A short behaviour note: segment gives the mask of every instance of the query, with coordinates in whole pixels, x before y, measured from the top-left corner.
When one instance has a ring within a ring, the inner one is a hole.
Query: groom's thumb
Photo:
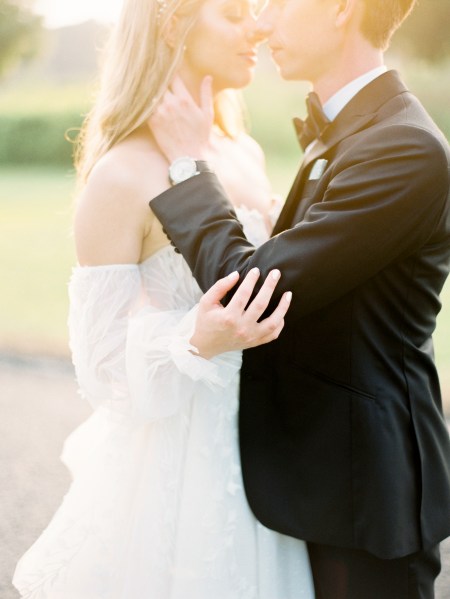
[[[212,117],[213,113],[213,97],[212,84],[213,80],[212,76],[208,75],[201,81],[200,96],[200,104],[202,111],[208,114]]]

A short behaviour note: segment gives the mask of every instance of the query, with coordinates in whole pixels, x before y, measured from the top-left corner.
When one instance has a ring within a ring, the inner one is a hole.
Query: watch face
[[[197,165],[194,159],[187,157],[177,158],[170,166],[169,169],[169,176],[172,183],[175,184],[182,182],[197,174]]]

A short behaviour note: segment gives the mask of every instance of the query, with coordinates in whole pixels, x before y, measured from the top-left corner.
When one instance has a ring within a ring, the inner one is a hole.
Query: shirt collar
[[[352,98],[364,87],[379,76],[387,71],[387,67],[383,65],[366,72],[343,87],[331,97],[329,99],[323,106],[324,112],[330,121],[334,120],[339,113]]]

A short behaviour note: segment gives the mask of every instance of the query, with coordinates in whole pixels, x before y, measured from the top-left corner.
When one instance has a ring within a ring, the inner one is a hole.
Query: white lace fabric
[[[141,420],[171,416],[180,404],[182,395],[192,392],[193,384],[201,381],[213,392],[216,387],[225,387],[236,375],[240,367],[240,355],[235,352],[207,360],[193,354],[194,348],[189,341],[192,336],[201,292],[192,278],[186,277],[186,265],[179,255],[174,259],[172,248],[166,247],[140,266],[124,265],[101,267],[78,267],[74,270],[69,288],[70,304],[69,328],[72,354],[81,394],[95,407],[106,404],[112,411]],[[177,286],[167,286],[168,273],[174,276]]]
[[[228,352],[209,361],[193,354],[190,342],[201,292],[182,256],[167,246],[140,265],[119,265],[75,268],[69,286],[71,308],[69,322],[71,348],[80,391],[94,409],[92,416],[67,438],[62,458],[72,473],[73,483],[49,526],[18,563],[13,582],[26,599],[312,599],[313,594],[307,554],[303,543],[268,530],[258,524],[247,506],[241,477],[237,433],[237,419],[240,352]],[[257,218],[247,215],[258,230]]]

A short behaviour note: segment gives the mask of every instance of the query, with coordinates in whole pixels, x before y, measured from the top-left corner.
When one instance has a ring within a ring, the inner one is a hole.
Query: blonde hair
[[[110,149],[147,121],[167,88],[181,62],[186,37],[196,20],[203,0],[125,0],[120,18],[111,35],[105,51],[99,90],[94,106],[86,118],[76,142],[75,161],[79,184],[83,185],[96,162]],[[216,122],[226,135],[234,138],[243,127],[243,116],[231,89],[219,94],[215,102]],[[172,48],[164,41],[168,26],[175,13],[180,23],[178,45]]]

